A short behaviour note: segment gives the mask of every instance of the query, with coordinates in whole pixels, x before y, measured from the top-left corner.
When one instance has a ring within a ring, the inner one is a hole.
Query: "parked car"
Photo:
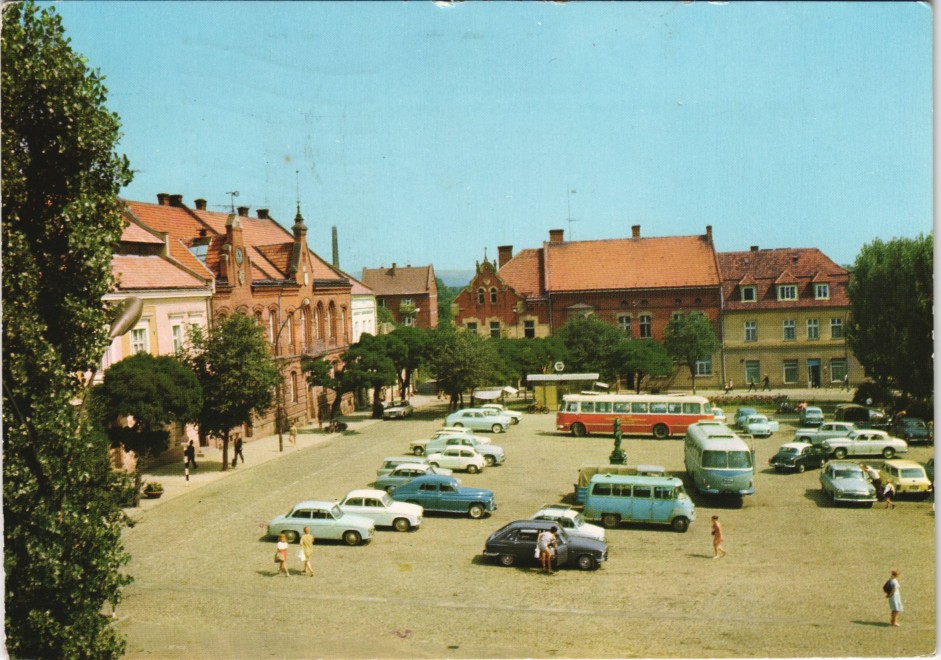
[[[384,407],[382,415],[383,419],[400,419],[408,417],[412,415],[414,410],[409,401],[405,400],[401,401],[393,402]]]
[[[488,414],[484,411],[478,408],[469,408],[457,411],[447,416],[445,422],[446,426],[464,427],[474,430],[489,430],[495,433],[499,433],[507,431],[511,423],[510,418],[504,415],[500,415]]]
[[[822,470],[820,476],[820,482],[823,490],[833,503],[841,502],[866,504],[871,507],[876,500],[875,488],[866,473],[857,463],[849,461],[830,461]]]
[[[446,448],[454,446],[464,446],[473,448],[484,457],[485,462],[487,466],[499,465],[505,462],[506,458],[505,453],[502,447],[488,442],[486,444],[478,442],[478,436],[454,434],[456,435],[448,435],[432,440],[426,445],[425,450],[428,454],[444,451]]]
[[[423,508],[418,505],[395,501],[385,491],[376,489],[358,489],[349,492],[339,504],[340,510],[347,514],[356,515],[371,519],[377,526],[392,527],[399,531],[408,531],[412,529],[416,529],[421,525],[423,517]]]
[[[748,417],[757,414],[757,409],[750,407],[741,407],[737,409],[734,419],[734,425],[739,428],[744,430],[744,424]]]
[[[493,492],[486,489],[462,487],[457,479],[451,476],[428,475],[418,477],[395,489],[392,495],[393,499],[421,505],[426,511],[467,513],[471,518],[478,519],[497,508]]]
[[[903,440],[889,436],[887,432],[879,430],[864,429],[851,432],[848,436],[828,439],[823,444],[835,458],[840,459],[850,456],[880,455],[887,459],[891,459],[897,454],[908,452],[908,445]]]
[[[911,444],[920,442],[929,443],[933,443],[933,433],[923,419],[912,417],[904,417],[893,424],[891,428],[891,433]]]
[[[562,504],[547,504],[532,516],[530,520],[542,520],[555,521],[568,535],[590,538],[604,542],[606,538],[606,533],[604,528],[587,522],[580,511],[571,506]]]
[[[491,410],[498,414],[507,415],[510,419],[512,424],[519,424],[523,416],[520,412],[508,409],[505,405],[497,403],[486,403],[479,406],[482,410]]]
[[[932,488],[932,482],[923,466],[919,463],[909,460],[886,460],[880,470],[880,477],[882,484],[891,482],[897,494],[916,494],[925,497],[930,495]]]
[[[807,406],[800,411],[799,416],[799,425],[802,427],[817,427],[824,423],[824,415],[821,408],[812,406]]]
[[[526,520],[511,522],[490,535],[485,544],[483,556],[496,558],[502,566],[512,566],[518,563],[535,563],[539,561],[536,555],[536,543],[539,534],[545,530],[555,528],[557,543],[555,561],[557,567],[573,565],[582,570],[594,570],[607,560],[607,543],[586,537],[570,535],[553,521]]]
[[[269,537],[276,537],[283,532],[289,542],[299,541],[305,526],[310,528],[312,535],[317,539],[342,540],[351,546],[370,541],[375,531],[375,522],[368,518],[343,512],[336,502],[307,500],[296,503],[287,514],[275,518],[268,524],[267,533]]]
[[[758,437],[769,437],[780,429],[778,421],[770,420],[766,415],[760,414],[755,414],[746,418],[743,425],[743,430],[753,436]]]
[[[390,473],[398,466],[406,463],[427,465],[428,463],[426,459],[417,457],[414,455],[404,455],[402,456],[394,456],[386,457],[378,470],[377,468],[377,476],[380,477]]]
[[[826,422],[815,428],[798,428],[795,432],[794,441],[822,445],[824,441],[830,438],[845,437],[855,431],[859,430],[852,422]]]
[[[712,411],[715,421],[725,424],[727,422],[727,418],[722,408],[720,408],[713,406]]]
[[[769,464],[777,471],[794,471],[802,473],[807,469],[821,467],[827,458],[828,452],[825,448],[806,443],[792,442],[783,444],[775,455],[769,459]]]
[[[886,414],[880,409],[867,407],[857,404],[848,403],[836,405],[834,413],[834,421],[841,421],[852,422],[859,428],[872,428],[883,429],[887,428],[889,420]]]
[[[427,457],[430,465],[434,467],[440,466],[453,470],[466,471],[472,474],[477,473],[484,469],[486,462],[483,456],[472,447],[464,446],[453,446],[445,448],[443,451],[430,454]]]
[[[435,474],[447,476],[452,474],[452,470],[441,467],[434,467],[427,464],[411,463],[402,463],[394,468],[392,471],[377,478],[374,484],[375,488],[383,490],[390,494],[399,486],[409,482],[416,477]]]
[[[436,440],[443,438],[449,438],[457,436],[464,437],[469,437],[473,439],[476,445],[488,444],[492,441],[486,437],[472,434],[470,430],[464,427],[445,427],[435,432],[429,439],[420,439],[410,442],[409,451],[418,456],[425,454],[427,445]]]
[[[935,459],[931,458],[923,464],[927,475],[933,486],[934,480],[934,460]]]

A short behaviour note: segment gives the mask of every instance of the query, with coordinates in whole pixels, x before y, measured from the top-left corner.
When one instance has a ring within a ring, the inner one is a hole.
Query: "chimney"
[[[396,272],[396,262],[393,262],[391,268],[390,274],[394,277]]]
[[[504,246],[498,246],[498,265],[501,269],[506,263],[512,259],[512,245],[506,245]]]
[[[641,225],[632,225],[632,238],[640,238],[640,235]]]
[[[713,240],[712,225],[707,225],[706,228],[706,237],[707,241],[711,243]]]
[[[169,205],[175,207],[183,207],[183,195],[179,194],[173,194],[169,196]]]
[[[169,202],[170,195],[166,193],[157,193],[158,204],[164,206],[170,206],[170,200]]]
[[[338,234],[336,226],[332,226],[332,264],[336,269],[340,269],[339,262]]]
[[[754,245],[750,247],[750,251],[755,252],[759,251],[759,246],[755,245]]]
[[[269,209],[265,208],[261,208],[257,209],[256,214],[259,219],[269,219]]]
[[[238,206],[237,209],[238,215],[242,217],[246,217],[248,216],[249,208],[248,206]]]
[[[564,243],[564,229],[553,229],[549,231],[549,243]]]
[[[207,208],[207,201],[202,198],[198,198],[194,200],[196,210],[205,211]]]

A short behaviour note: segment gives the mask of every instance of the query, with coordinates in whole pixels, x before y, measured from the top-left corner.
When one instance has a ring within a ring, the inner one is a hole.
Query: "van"
[[[427,465],[428,461],[426,458],[413,455],[404,455],[402,456],[393,456],[385,458],[381,466],[377,471],[377,476],[381,477],[392,472],[393,469],[399,465],[405,463]]]
[[[600,521],[605,528],[615,528],[622,522],[648,522],[668,524],[677,532],[686,532],[690,523],[695,520],[695,508],[693,502],[685,492],[682,481],[678,477],[631,475],[597,474],[590,479],[583,515],[588,521]]]
[[[575,485],[575,504],[584,505],[591,478],[598,474],[611,474],[653,476],[663,476],[665,472],[665,467],[653,465],[639,465],[633,467],[617,464],[607,464],[599,465],[583,465],[579,470],[577,483]]]

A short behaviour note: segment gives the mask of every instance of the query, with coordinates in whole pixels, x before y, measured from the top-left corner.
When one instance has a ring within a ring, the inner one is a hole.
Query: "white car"
[[[770,420],[766,415],[758,414],[747,417],[743,425],[744,431],[755,437],[768,437],[779,430],[779,422]]]
[[[579,511],[570,506],[561,504],[548,504],[531,516],[531,520],[549,520],[557,522],[564,531],[571,536],[579,536],[598,540],[602,542],[606,542],[606,533],[603,527],[588,523]]]
[[[473,474],[482,471],[486,464],[484,457],[473,448],[468,446],[460,445],[447,447],[443,452],[430,454],[427,458],[428,463],[433,466],[438,466],[448,468],[454,470],[462,470]]]
[[[714,416],[714,420],[721,423],[725,424],[727,422],[727,418],[722,408],[712,407],[712,412]]]
[[[358,489],[349,492],[345,498],[338,505],[342,513],[360,516],[372,520],[376,526],[394,527],[398,531],[407,531],[411,529],[416,529],[421,525],[423,518],[423,508],[418,505],[393,500],[386,491],[374,489]]]
[[[512,424],[519,424],[521,421],[523,416],[520,412],[507,409],[503,404],[495,403],[488,403],[479,405],[482,410],[493,410],[495,414],[508,416],[510,419]]]
[[[491,440],[485,437],[472,434],[468,429],[461,427],[445,427],[435,432],[429,439],[421,439],[410,442],[409,448],[409,452],[417,456],[421,456],[426,453],[425,449],[430,442],[443,438],[448,438],[457,436],[470,438],[474,440],[476,444],[490,444]]]
[[[897,454],[908,452],[908,444],[903,440],[890,436],[886,431],[864,429],[852,432],[847,437],[833,438],[824,441],[823,445],[830,451],[834,458],[839,459],[849,456],[869,455],[874,456],[880,455],[887,459],[891,459]]]

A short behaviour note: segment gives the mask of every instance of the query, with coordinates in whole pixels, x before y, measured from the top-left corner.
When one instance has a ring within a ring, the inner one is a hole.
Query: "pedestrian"
[[[842,381],[843,387],[846,391],[849,391],[849,381],[848,374],[845,374]]]
[[[900,572],[897,568],[891,570],[891,577],[883,587],[889,602],[890,612],[890,626],[899,627],[898,616],[903,610],[900,594],[900,587],[898,579]]]
[[[289,435],[291,444],[296,446],[297,442],[297,434],[298,432],[297,428],[296,423],[292,422],[289,432]]]
[[[242,452],[243,442],[241,434],[235,434],[234,445],[232,464],[232,468],[236,467],[237,462],[240,456],[244,465],[244,456]]]
[[[767,373],[765,375],[762,382],[762,388],[763,392],[765,390],[769,391],[771,390],[770,385],[770,379]]]
[[[195,459],[195,449],[194,444],[191,439],[188,444],[184,449],[185,463],[187,468],[191,467],[194,469],[198,469]]]
[[[896,492],[893,485],[890,481],[886,481],[884,486],[882,495],[885,502],[885,507],[886,509],[890,508],[894,509],[895,505],[892,499],[895,496]]]
[[[749,392],[753,391],[757,391],[757,379],[754,380],[750,379],[748,381],[748,387],[747,391]]]
[[[537,546],[542,567],[542,571],[548,574],[552,574],[552,558],[555,552],[555,548],[557,544],[556,533],[558,532],[558,528],[554,526],[549,530],[543,530],[539,535],[537,539]]]
[[[714,555],[713,559],[717,559],[723,556],[727,553],[723,545],[724,541],[724,532],[717,515],[712,515],[712,523],[711,534],[713,538],[712,544],[713,544]]]
[[[882,489],[881,476],[878,470],[876,470],[873,466],[865,464],[860,464],[861,467],[869,477],[875,487],[877,499],[882,502]]]
[[[312,578],[314,574],[310,562],[311,556],[312,556],[315,539],[310,533],[309,527],[304,527],[304,533],[300,540],[300,545],[299,558],[302,558],[304,565],[304,573]]]
[[[288,552],[288,545],[285,534],[279,534],[274,561],[279,564],[277,574],[279,574],[283,571],[286,577],[290,577],[290,573],[287,566]]]
[[[725,393],[728,394],[733,388],[733,383],[732,379],[729,379],[725,387]]]

